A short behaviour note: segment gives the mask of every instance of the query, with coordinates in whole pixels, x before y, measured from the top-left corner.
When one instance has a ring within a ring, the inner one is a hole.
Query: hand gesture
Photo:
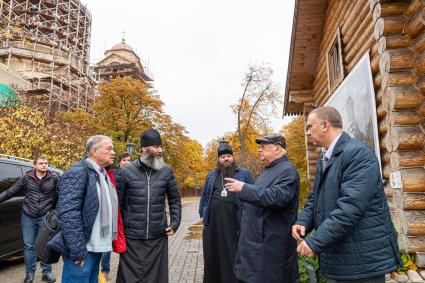
[[[232,178],[225,178],[226,183],[225,184],[225,188],[231,192],[240,192],[242,189],[245,183]]]
[[[305,235],[305,230],[306,230],[304,226],[295,224],[297,225],[295,225],[292,226],[292,235],[295,240],[299,241],[303,240],[302,239]]]

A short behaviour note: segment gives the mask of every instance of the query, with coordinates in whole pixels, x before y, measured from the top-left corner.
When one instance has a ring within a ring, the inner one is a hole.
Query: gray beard
[[[155,170],[159,170],[165,166],[166,165],[164,161],[162,156],[155,156],[151,154],[148,153],[147,155],[143,157],[142,155],[140,158],[141,162],[147,166]]]

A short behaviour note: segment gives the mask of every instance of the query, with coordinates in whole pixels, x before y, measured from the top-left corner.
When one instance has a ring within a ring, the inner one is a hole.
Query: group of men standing
[[[36,269],[37,257],[34,247],[35,242],[45,215],[53,209],[57,209],[60,221],[60,231],[47,244],[49,248],[59,253],[63,258],[62,283],[89,283],[98,282],[100,263],[104,274],[108,276],[110,254],[112,250],[121,254],[117,277],[117,282],[133,283],[146,282],[168,282],[168,238],[178,229],[181,219],[181,202],[174,175],[170,167],[165,164],[162,155],[162,141],[158,131],[151,129],[142,133],[140,141],[140,157],[131,163],[131,156],[127,153],[120,155],[120,168],[111,170],[115,155],[112,138],[102,135],[91,136],[86,142],[86,157],[74,165],[61,176],[60,180],[49,171],[47,159],[43,157],[36,158],[34,162],[34,170],[30,171],[13,186],[0,195],[0,203],[23,192],[24,196],[22,219],[22,227],[24,238],[24,256],[26,267],[26,276],[23,283],[33,283]],[[56,282],[51,265],[41,262],[43,275],[42,280],[48,282]],[[166,203],[168,203],[170,220],[167,220]]]
[[[217,166],[207,176],[202,191],[199,212],[203,225],[204,283],[256,282],[299,282],[298,253],[303,256],[319,256],[321,274],[330,282],[373,283],[385,281],[384,276],[402,264],[394,230],[384,192],[378,159],[367,146],[342,131],[342,118],[332,106],[314,109],[307,118],[306,135],[316,145],[324,148],[318,163],[314,186],[301,214],[297,218],[300,187],[300,180],[297,170],[287,157],[285,138],[278,134],[270,134],[257,139],[259,158],[265,168],[255,181],[249,170],[237,166],[228,142],[222,141],[218,147]],[[63,256],[62,283],[97,283],[101,260],[103,272],[108,273],[108,254],[113,250],[121,254],[116,282],[123,283],[168,283],[168,237],[173,235],[179,227],[181,219],[181,202],[174,174],[162,158],[162,141],[158,131],[151,129],[142,133],[140,140],[140,157],[132,162],[124,162],[117,171],[108,169],[114,163],[115,153],[111,137],[100,135],[89,137],[86,146],[86,157],[67,170],[59,181],[47,169],[47,160],[41,156],[34,161],[34,170],[28,173],[11,188],[0,195],[0,203],[25,190],[22,223],[25,245],[26,283],[33,282],[37,257],[33,245],[44,215],[57,206],[62,229],[47,245]],[[49,265],[43,264],[43,281],[56,282]],[[167,217],[166,204],[170,209]]]
[[[300,182],[298,172],[286,156],[286,145],[284,137],[278,134],[269,134],[256,140],[261,161],[266,167],[254,183],[251,173],[245,169],[237,167],[233,159],[231,148],[224,142],[218,147],[218,166],[207,176],[201,197],[199,213],[204,226],[203,238],[204,258],[204,283],[243,282],[247,283],[268,282],[296,283],[299,279],[297,251],[301,256],[318,256],[321,274],[331,283],[385,283],[385,274],[395,271],[402,264],[395,231],[392,224],[381,178],[379,162],[374,154],[364,143],[352,138],[342,130],[342,117],[334,107],[321,107],[312,111],[307,118],[306,137],[315,145],[323,148],[318,162],[315,183],[301,214],[297,218]]]
[[[86,149],[87,157],[73,166],[63,174],[59,184],[59,200],[58,207],[62,230],[49,243],[49,247],[60,253],[65,258],[61,282],[68,283],[97,282],[100,262],[103,254],[113,249],[121,255],[116,282],[134,283],[139,282],[168,282],[168,238],[178,229],[181,219],[181,204],[180,197],[172,170],[165,163],[162,156],[162,141],[158,131],[151,129],[141,134],[140,147],[140,157],[127,166],[123,167],[116,176],[108,174],[105,169],[113,163],[115,151],[110,137],[99,135],[89,138]],[[170,212],[170,222],[168,223],[165,208],[167,198]]]

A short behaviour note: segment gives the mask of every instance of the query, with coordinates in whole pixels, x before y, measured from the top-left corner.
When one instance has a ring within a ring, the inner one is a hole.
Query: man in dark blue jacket
[[[47,245],[61,254],[64,259],[62,278],[63,283],[98,283],[99,264],[103,253],[112,251],[112,241],[116,238],[118,230],[118,198],[115,189],[104,168],[113,163],[115,153],[111,138],[101,135],[97,135],[89,138],[87,142],[86,151],[88,157],[74,165],[64,173],[59,184],[59,215],[61,223],[61,230]]]
[[[296,169],[286,156],[286,145],[284,137],[278,134],[270,134],[255,140],[259,145],[260,159],[265,166],[264,170],[253,185],[229,178],[226,187],[230,192],[237,192],[238,198],[244,202],[244,212],[242,217],[241,230],[235,264],[235,272],[237,277],[241,282],[252,283],[295,283],[299,282],[298,266],[296,248],[296,241],[292,238],[291,229],[296,220],[299,196],[299,176]]]
[[[254,179],[248,170],[236,166],[233,156],[233,151],[229,144],[223,140],[218,147],[218,157],[217,168],[211,171],[207,177],[202,192],[199,210],[200,216],[204,223],[203,238],[204,264],[204,283],[227,283],[238,282],[233,271],[238,239],[240,228],[240,221],[242,213],[242,204],[235,194],[226,190],[224,186],[224,178],[230,177],[252,185]]]
[[[320,272],[331,282],[372,283],[385,281],[385,274],[394,271],[401,262],[395,231],[393,227],[381,179],[379,163],[373,152],[363,143],[350,137],[347,133],[342,131],[342,118],[336,109],[332,107],[322,107],[314,110],[308,116],[306,133],[308,138],[316,145],[324,147],[324,151],[321,155],[317,165],[317,172],[314,187],[302,213],[292,229],[293,237],[297,240],[302,241],[298,247],[298,251],[301,255],[308,256],[318,255],[320,263]],[[306,240],[302,238],[315,228],[315,230]]]

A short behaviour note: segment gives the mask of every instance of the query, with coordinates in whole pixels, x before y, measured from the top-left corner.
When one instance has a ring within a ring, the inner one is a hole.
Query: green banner
[[[9,87],[5,85],[1,84],[0,85],[0,107],[19,107],[20,105],[20,99],[16,92],[14,91]]]

